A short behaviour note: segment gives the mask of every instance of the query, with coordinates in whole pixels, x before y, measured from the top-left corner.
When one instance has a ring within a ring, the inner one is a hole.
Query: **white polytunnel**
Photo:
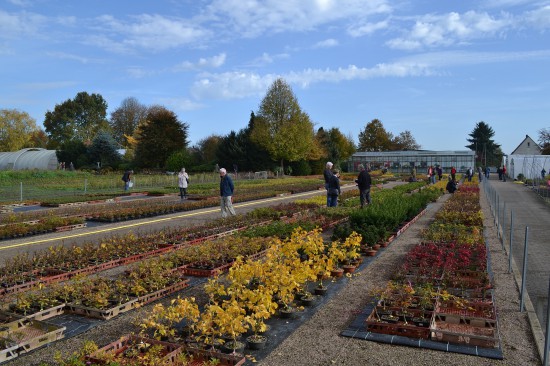
[[[31,170],[35,169],[42,170],[56,170],[58,167],[58,161],[55,150],[48,150],[41,148],[28,148],[13,152],[0,152],[0,170]]]

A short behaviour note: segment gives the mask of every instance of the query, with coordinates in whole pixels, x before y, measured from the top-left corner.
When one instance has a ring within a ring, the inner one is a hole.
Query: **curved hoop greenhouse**
[[[45,170],[56,170],[58,166],[58,161],[55,150],[48,150],[40,148],[28,148],[13,152],[0,152],[0,170],[30,170],[34,169]]]

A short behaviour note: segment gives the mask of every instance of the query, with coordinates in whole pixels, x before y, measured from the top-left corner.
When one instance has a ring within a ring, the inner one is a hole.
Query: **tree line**
[[[107,103],[101,95],[80,92],[73,98],[56,105],[53,111],[47,111],[43,122],[44,130],[37,127],[35,121],[27,113],[12,109],[0,109],[0,151],[14,151],[27,147],[40,147],[57,150],[58,160],[80,169],[145,169],[177,171],[184,166],[190,171],[212,171],[216,165],[239,171],[275,170],[288,174],[304,175],[321,172],[326,161],[332,161],[336,166],[346,170],[345,163],[355,151],[418,150],[420,146],[409,130],[395,135],[386,130],[380,120],[372,119],[358,134],[357,146],[352,136],[346,136],[336,127],[328,129],[321,127],[316,128],[309,116],[302,108],[288,83],[280,78],[273,82],[262,99],[257,110],[249,113],[247,127],[222,135],[209,135],[191,146],[188,140],[189,124],[180,120],[176,113],[160,105],[146,106],[133,97],[125,98],[119,106],[107,117]],[[468,148],[478,150],[483,147],[491,160],[499,153],[499,145],[492,143],[491,137],[495,133],[483,122],[479,122],[470,137]]]

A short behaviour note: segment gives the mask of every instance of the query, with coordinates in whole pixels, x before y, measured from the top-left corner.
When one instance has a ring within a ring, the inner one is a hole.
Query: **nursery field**
[[[49,249],[20,251],[6,257],[0,272],[4,323],[7,327],[0,336],[5,341],[0,360],[7,365],[77,365],[100,364],[123,365],[238,365],[242,364],[285,365],[423,364],[438,362],[454,365],[483,364],[537,364],[537,353],[525,316],[509,310],[517,290],[497,262],[491,269],[491,261],[506,261],[494,242],[491,225],[476,185],[464,185],[461,194],[443,195],[441,184],[426,188],[423,183],[389,183],[373,189],[373,204],[360,211],[356,188],[352,184],[342,194],[338,208],[325,208],[324,191],[303,192],[293,188],[287,195],[237,204],[238,217],[218,220],[219,209],[197,208],[205,218],[179,217],[181,224],[167,227],[156,225],[146,232],[135,227],[114,237],[108,230],[86,242],[85,234],[77,243],[48,241]],[[424,347],[391,346],[383,340],[389,333],[403,345],[424,339]],[[41,330],[40,342],[17,337],[28,329]],[[457,274],[467,270],[486,275],[457,281]],[[31,241],[27,238],[0,242],[0,248]],[[381,334],[368,342],[357,337],[360,332]],[[102,222],[104,229],[126,224]],[[467,313],[471,308],[484,309],[479,315]],[[123,220],[154,220],[126,216]],[[506,310],[497,318],[496,306]],[[463,325],[460,332],[447,325]],[[184,216],[173,212],[159,217]],[[511,338],[523,334],[521,341]],[[258,339],[267,342],[257,346]],[[417,315],[407,319],[406,313]],[[427,254],[439,252],[434,258]]]

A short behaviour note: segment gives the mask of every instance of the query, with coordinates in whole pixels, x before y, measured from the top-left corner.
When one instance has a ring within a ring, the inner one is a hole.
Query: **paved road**
[[[504,244],[508,251],[510,243],[510,231],[511,213],[513,212],[512,248],[513,258],[519,271],[522,271],[526,227],[528,227],[528,245],[526,285],[527,292],[535,308],[540,323],[545,329],[546,308],[548,300],[550,273],[550,205],[528,187],[509,180],[505,182],[499,181],[498,176],[494,175],[484,183],[489,184],[485,192],[496,192],[492,197],[494,203],[498,197],[499,216],[504,230]],[[494,207],[498,207],[495,202]]]
[[[160,230],[164,228],[184,227],[197,226],[221,217],[219,206],[144,219],[127,221],[111,224],[103,224],[89,223],[89,227],[69,232],[55,233],[12,240],[0,241],[0,265],[2,265],[3,259],[10,258],[20,253],[43,250],[53,245],[63,245],[67,246],[81,244],[87,242],[98,242],[101,238],[113,235],[122,235],[129,232],[138,233],[146,233]],[[292,201],[299,199],[306,199],[318,195],[326,195],[326,190],[319,190],[290,195],[240,203],[234,205],[238,214],[246,213],[260,207],[264,207]],[[384,188],[391,188],[403,182],[391,182],[384,185]],[[345,190],[357,188],[351,184],[341,187]],[[179,201],[179,196],[173,199]]]

